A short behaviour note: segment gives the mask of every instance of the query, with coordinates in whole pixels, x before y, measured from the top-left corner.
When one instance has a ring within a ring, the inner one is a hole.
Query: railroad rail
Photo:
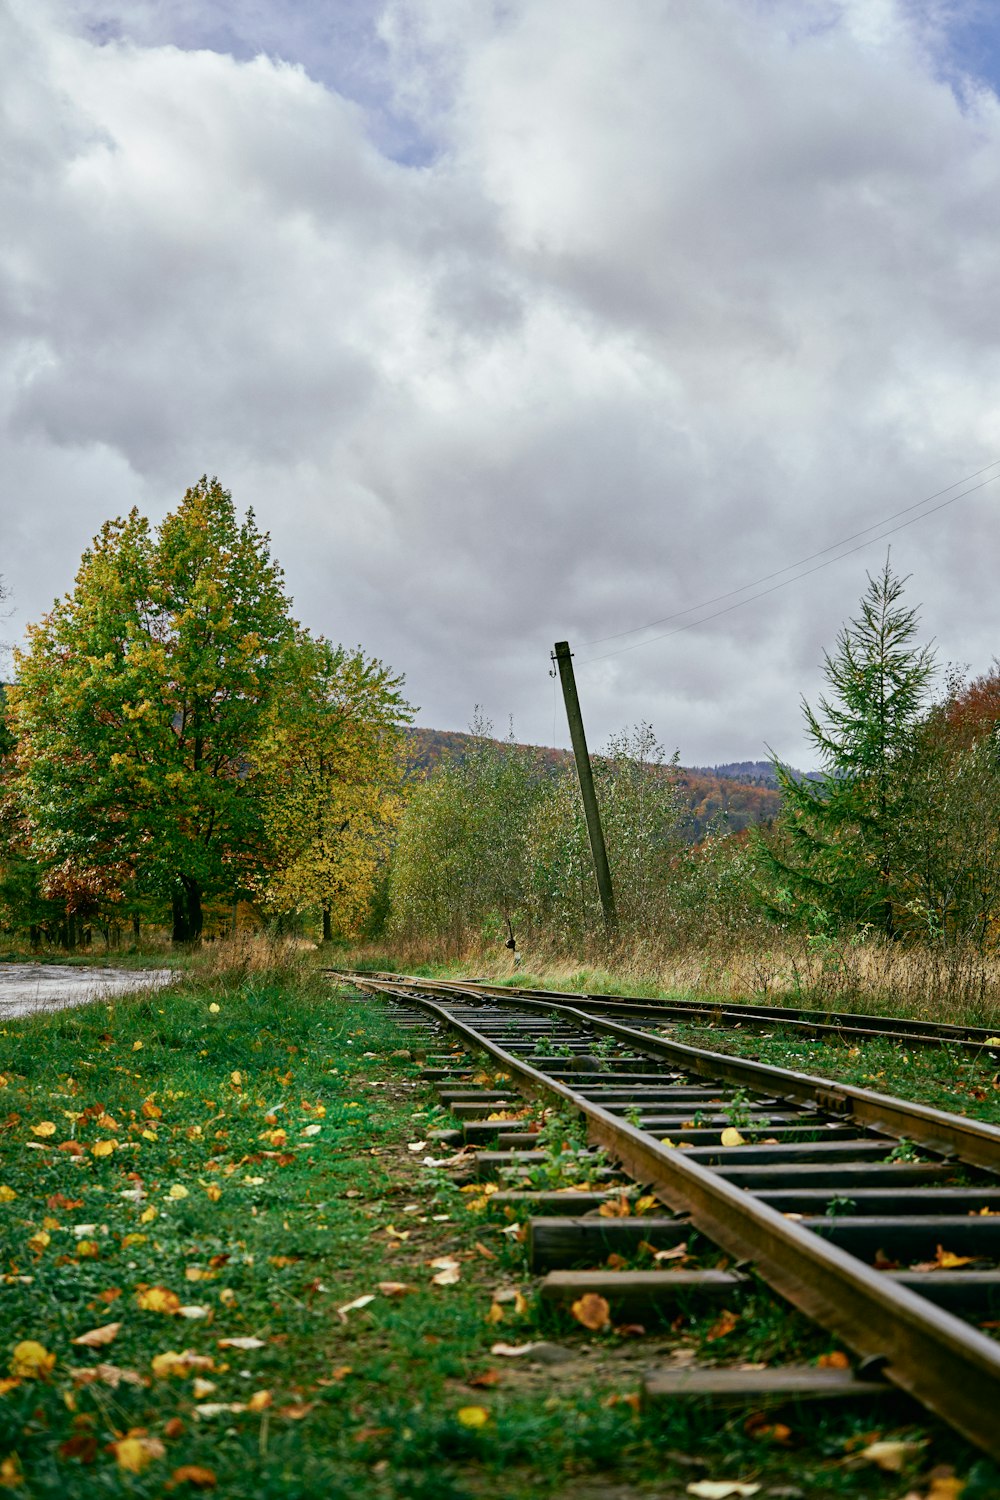
[[[528,1222],[528,1251],[534,1269],[549,1272],[542,1293],[558,1299],[598,1288],[605,1297],[731,1295],[751,1270],[788,1301],[843,1340],[863,1361],[857,1374],[763,1370],[756,1382],[764,1392],[788,1386],[807,1394],[872,1394],[890,1384],[918,1401],[992,1456],[1000,1460],[1000,1346],[979,1324],[1000,1327],[1000,1129],[875,1092],[698,1048],[628,1026],[598,1006],[483,987],[344,973],[337,978],[427,1016],[499,1065],[501,1088],[477,1087],[474,1070],[447,1055],[426,1070],[459,1120],[482,1176],[501,1165],[528,1170],[540,1157],[534,1136],[509,1118],[525,1096],[565,1107],[586,1120],[588,1139],[672,1212],[661,1217],[610,1218],[588,1215],[602,1195],[510,1194],[546,1211]],[[736,1262],[732,1270],[574,1272],[566,1266],[634,1249],[639,1238],[661,1250],[697,1230]],[[677,1391],[677,1378],[647,1382],[647,1398]]]
[[[705,1000],[656,999],[647,1001],[624,996],[600,993],[552,991],[495,984],[479,980],[431,981],[387,973],[376,973],[366,976],[391,982],[402,980],[433,992],[471,993],[576,1004],[608,1018],[628,1018],[661,1024],[669,1020],[743,1029],[772,1029],[776,1026],[816,1038],[833,1037],[850,1041],[873,1039],[903,1043],[910,1047],[947,1045],[972,1054],[985,1056],[1000,1062],[1000,1019],[995,1029],[840,1011]]]

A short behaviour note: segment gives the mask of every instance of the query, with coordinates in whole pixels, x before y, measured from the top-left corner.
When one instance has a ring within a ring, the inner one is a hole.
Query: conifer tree
[[[897,903],[901,897],[894,860],[895,829],[907,816],[912,756],[935,660],[930,646],[917,646],[918,612],[900,603],[907,580],[894,574],[888,559],[880,573],[869,578],[858,616],[841,629],[834,653],[825,653],[824,672],[830,692],[820,698],[817,713],[803,700],[807,732],[822,762],[823,774],[818,780],[802,779],[774,760],[784,802],[779,826],[785,840],[766,851],[772,883],[767,902],[774,915],[829,929],[842,923],[871,924],[889,937],[898,936]]]

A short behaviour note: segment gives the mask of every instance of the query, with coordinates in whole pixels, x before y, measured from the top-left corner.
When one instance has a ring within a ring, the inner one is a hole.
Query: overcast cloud
[[[104,519],[135,504],[159,519],[203,472],[216,475],[270,530],[301,620],[336,639],[360,643],[404,672],[422,724],[462,729],[476,703],[525,740],[566,742],[547,667],[553,640],[572,641],[591,742],[642,718],[689,764],[758,757],[766,743],[802,765],[799,695],[819,692],[819,661],[884,556],[884,542],[705,625],[584,666],[584,659],[646,638],[583,645],[722,594],[818,550],[1000,458],[1000,100],[1000,25],[981,4],[854,0],[395,0],[308,7],[284,0],[0,0],[0,466],[0,568],[13,598],[12,639],[70,585],[79,555]],[[893,537],[893,557],[943,658],[985,670],[1000,649],[996,609],[1000,480]]]

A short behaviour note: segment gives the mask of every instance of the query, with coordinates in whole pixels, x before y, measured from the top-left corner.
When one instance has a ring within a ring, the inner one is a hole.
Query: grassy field
[[[643,1366],[662,1361],[784,1361],[829,1355],[833,1342],[759,1288],[720,1334],[718,1311],[663,1327],[595,1334],[536,1305],[517,1238],[445,1170],[421,1164],[433,1145],[409,1150],[445,1117],[405,1052],[410,1042],[376,1004],[328,992],[315,977],[209,963],[174,991],[7,1024],[0,1032],[0,1492],[35,1497],[160,1496],[203,1489],[231,1497],[569,1497],[680,1497],[702,1480],[739,1480],[766,1495],[895,1500],[904,1493],[981,1500],[1000,1492],[998,1472],[955,1440],[904,1412],[806,1413],[757,1424],[679,1409],[664,1417],[639,1414],[635,1402]],[[914,1441],[903,1472],[885,1472],[857,1455],[873,1439]],[[547,1365],[491,1352],[541,1338],[558,1348]]]
[[[725,944],[717,936],[676,948],[652,936],[623,939],[612,947],[595,939],[589,949],[572,957],[546,941],[525,942],[522,965],[515,969],[510,956],[499,944],[458,943],[452,951],[428,941],[411,941],[391,949],[372,943],[346,950],[342,963],[436,977],[478,976],[492,981],[640,997],[671,997],[828,1008],[862,1014],[883,1014],[1000,1029],[1000,954],[971,949],[906,946],[881,939],[821,939],[775,932],[772,940]]]

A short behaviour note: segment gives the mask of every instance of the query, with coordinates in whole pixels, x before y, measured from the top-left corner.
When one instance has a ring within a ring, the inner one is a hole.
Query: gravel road
[[[124,970],[107,967],[76,967],[35,963],[0,964],[0,1020],[60,1009],[134,990],[161,987],[173,981],[174,973],[171,969]]]

